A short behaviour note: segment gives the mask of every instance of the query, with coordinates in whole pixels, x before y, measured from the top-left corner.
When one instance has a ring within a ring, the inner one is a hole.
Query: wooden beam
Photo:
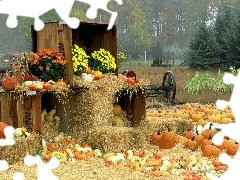
[[[32,128],[33,132],[35,132],[41,134],[42,129],[41,114],[41,94],[40,92],[36,92],[36,96],[35,94],[32,98],[32,114],[33,126],[33,130]]]
[[[12,123],[12,126],[15,128],[19,127],[18,126],[18,120],[17,105],[17,99],[10,96],[10,102],[9,115],[11,119]]]

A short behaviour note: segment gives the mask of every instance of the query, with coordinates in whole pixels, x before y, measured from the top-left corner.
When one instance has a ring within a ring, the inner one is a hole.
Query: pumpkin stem
[[[209,129],[211,130],[213,125],[215,124],[211,123],[210,122]]]
[[[171,133],[171,127],[170,129],[169,125],[166,125],[166,127],[169,133],[170,131]]]
[[[212,134],[210,134],[208,140],[211,140],[212,138]]]
[[[197,135],[199,135],[199,132],[197,126],[196,126],[195,130]]]
[[[161,131],[159,130],[157,130],[157,135],[160,135],[161,133]]]
[[[219,132],[222,130],[220,128],[216,128],[216,131]]]
[[[227,140],[231,139],[230,138],[226,136],[225,139]]]
[[[194,141],[195,140],[195,136],[194,135],[191,139],[191,141]]]

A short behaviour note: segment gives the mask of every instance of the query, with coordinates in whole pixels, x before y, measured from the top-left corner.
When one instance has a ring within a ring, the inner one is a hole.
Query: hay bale
[[[77,131],[83,130],[104,126],[110,126],[112,122],[113,117],[113,113],[112,112],[113,107],[112,100],[113,102],[112,94],[104,92],[103,90],[99,89],[94,90],[88,89],[89,90],[85,90],[78,92],[77,100],[76,101],[74,121],[74,126],[79,130]]]
[[[171,128],[171,130],[175,132],[177,134],[182,135],[184,131],[188,130],[189,129],[193,129],[194,127],[192,120],[189,120],[181,118],[155,118],[154,120],[146,121],[146,120],[142,122],[139,128],[144,132],[143,134],[145,137],[146,141],[149,141],[151,135],[154,131],[158,130],[163,131],[165,130],[167,125]]]
[[[108,126],[110,127],[105,127],[95,128],[85,131],[82,135],[83,141],[91,144],[93,148],[97,148],[101,149],[104,153],[111,152],[120,152],[121,150],[134,149],[138,149],[140,148],[144,145],[140,143],[144,141],[140,135],[139,130],[129,127],[114,127]]]
[[[127,89],[130,93],[137,89],[141,87],[144,88],[148,82],[140,81],[139,85],[131,86],[127,83],[119,78],[115,75],[109,74],[104,74],[103,78],[99,80],[91,82],[86,82],[80,77],[75,77],[75,85],[81,89],[77,93],[77,97],[75,102],[74,123],[74,128],[73,132],[85,131],[85,130],[94,128],[107,126],[111,126],[112,122],[114,116],[112,111],[113,109],[113,104],[116,99],[116,94],[120,94],[123,89]]]
[[[41,146],[41,137],[37,134],[34,133],[29,136],[30,137],[24,138],[17,138],[15,139],[16,143],[14,145],[10,146],[8,146],[0,147],[0,159],[5,160],[11,165],[24,160],[24,157],[28,154],[34,154]]]
[[[48,139],[58,135],[59,134],[60,124],[61,122],[57,120],[53,120],[52,122],[44,121],[42,123],[42,138],[46,140],[48,140]]]

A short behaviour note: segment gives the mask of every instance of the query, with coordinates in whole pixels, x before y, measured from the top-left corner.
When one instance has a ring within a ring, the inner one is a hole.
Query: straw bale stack
[[[40,135],[33,133],[28,137],[26,138],[17,138],[15,139],[16,143],[12,146],[8,146],[0,147],[0,159],[6,160],[9,164],[14,164],[20,161],[23,161],[24,157],[28,154],[35,154],[39,147],[41,147],[41,140]]]
[[[138,149],[143,147],[143,144],[140,143],[143,142],[143,138],[141,137],[139,132],[135,129],[130,127],[116,127],[108,126],[110,127],[105,126],[105,127],[94,128],[86,131],[83,134],[83,141],[91,144],[93,148],[97,148],[101,149],[104,153],[111,152],[119,152],[122,150],[130,149],[134,149],[134,148]]]
[[[157,130],[163,131],[166,130],[166,126],[168,125],[171,129],[173,131],[177,134],[182,135],[184,131],[195,128],[193,123],[192,120],[189,120],[181,118],[155,118],[154,120],[146,121],[148,120],[142,121],[142,122],[139,128],[140,128],[145,132],[144,134],[147,141],[148,139],[148,142],[151,135],[151,134]]]
[[[74,120],[73,125],[74,123],[74,128],[73,132],[77,133],[80,131],[85,131],[85,130],[99,127],[110,126],[112,125],[112,121],[114,116],[112,111],[113,109],[113,104],[116,100],[116,94],[120,94],[122,89],[128,89],[129,94],[135,90],[140,87],[144,88],[148,83],[148,81],[145,82],[140,80],[139,85],[135,86],[129,86],[126,82],[119,78],[115,75],[109,74],[104,74],[103,78],[99,80],[95,80],[91,82],[86,82],[80,77],[75,77],[75,85],[81,89],[75,93],[77,93],[76,97],[75,106]]]

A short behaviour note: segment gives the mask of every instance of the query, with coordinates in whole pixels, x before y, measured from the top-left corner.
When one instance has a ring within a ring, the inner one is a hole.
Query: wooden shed
[[[117,65],[117,56],[118,52],[117,39],[117,30],[115,24],[112,29],[107,31],[108,23],[91,23],[81,22],[77,29],[72,29],[66,24],[59,22],[50,23],[46,23],[44,29],[40,31],[35,31],[32,25],[32,51],[35,52],[41,49],[49,48],[64,54],[66,60],[70,62],[67,64],[65,73],[66,77],[65,82],[71,86],[74,86],[73,81],[73,70],[71,60],[72,62],[72,45],[76,44],[85,50],[87,54],[100,49],[103,48],[111,53],[114,57]],[[118,69],[116,68],[116,74]]]

